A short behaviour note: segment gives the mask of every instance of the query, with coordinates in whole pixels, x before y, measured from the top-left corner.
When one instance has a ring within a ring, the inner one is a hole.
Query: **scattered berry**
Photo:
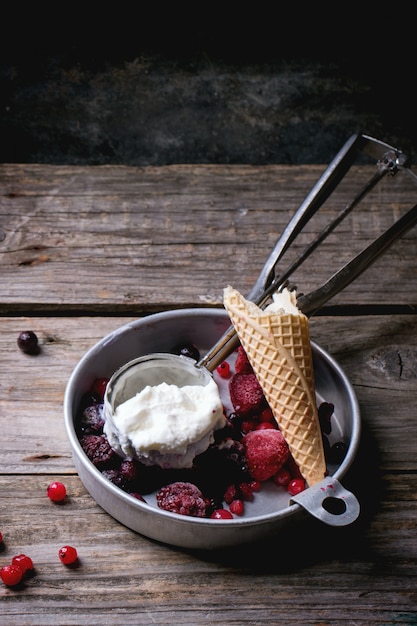
[[[253,370],[246,353],[241,345],[237,350],[237,354],[235,364],[235,369],[236,373],[253,373]]]
[[[239,493],[238,489],[235,484],[230,484],[232,485],[229,485],[224,494],[223,500],[228,504],[229,504],[235,499],[237,498]]]
[[[306,489],[306,484],[304,480],[304,479],[299,478],[295,478],[290,481],[287,487],[288,491],[292,496],[296,495],[300,493]]]
[[[93,434],[101,435],[104,424],[103,403],[94,403],[85,407],[86,408],[82,411],[79,423],[79,429],[82,434]]]
[[[57,481],[50,484],[47,488],[47,494],[50,499],[55,502],[60,502],[64,500],[67,492],[64,484]]]
[[[140,494],[136,492],[130,492],[130,495],[138,500],[142,502],[146,502],[145,498]]]
[[[106,388],[109,381],[109,378],[103,377],[96,379],[93,384],[91,391],[94,393],[96,393],[103,399],[105,394]]]
[[[346,455],[348,447],[345,442],[340,441],[335,443],[331,446],[330,453],[330,462],[337,464],[342,463]]]
[[[80,443],[84,451],[93,464],[100,469],[111,463],[117,458],[117,454],[111,447],[105,435],[86,435],[80,438]]]
[[[78,556],[77,551],[74,547],[66,545],[59,549],[58,555],[61,562],[65,564],[65,565],[69,565],[73,564],[78,560]]]
[[[242,442],[244,446],[250,475],[257,481],[264,481],[275,475],[287,461],[289,456],[289,448],[281,432],[276,429],[265,429],[252,431],[244,436]]]
[[[17,565],[10,564],[3,566],[0,570],[0,577],[4,583],[8,586],[14,586],[20,583],[23,577],[23,572],[21,568]]]
[[[272,478],[275,484],[280,487],[287,487],[289,484],[292,478],[292,476],[290,472],[286,467],[282,467]]]
[[[229,506],[230,510],[231,513],[238,516],[242,516],[244,513],[244,504],[243,500],[239,499],[236,499],[231,502]]]
[[[185,356],[193,359],[196,361],[200,361],[200,354],[198,349],[195,345],[191,344],[185,344],[183,345],[179,345],[174,348],[172,352],[175,354]]]
[[[244,501],[252,501],[253,499],[253,493],[256,489],[256,485],[261,484],[254,481],[249,482],[251,483],[246,483],[244,482],[239,484],[239,490]]]
[[[217,374],[218,373],[221,378],[226,379],[230,377],[231,373],[231,369],[229,364],[227,361],[223,361],[216,369]]]
[[[237,373],[232,376],[229,385],[230,397],[234,410],[240,417],[244,418],[261,413],[264,408],[266,402],[263,391],[254,373]]]
[[[215,519],[219,520],[228,519],[233,519],[233,516],[231,512],[225,509],[217,509],[211,514],[210,519]]]
[[[33,331],[22,331],[19,335],[17,341],[18,346],[21,351],[27,354],[33,355],[38,353],[39,347],[38,343],[38,339],[36,335]]]
[[[255,419],[245,419],[241,421],[241,423],[240,427],[243,434],[248,433],[258,428],[259,424],[259,422]]]
[[[271,423],[275,426],[276,422],[272,411],[270,407],[268,405],[261,413],[259,417],[259,421],[262,422],[266,422]]]
[[[334,405],[331,403],[324,402],[320,404],[318,409],[318,413],[320,424],[321,429],[324,434],[330,434],[332,429],[331,420],[334,410]]]
[[[158,507],[164,510],[183,515],[187,515],[195,517],[206,517],[207,502],[199,488],[192,483],[179,481],[170,484],[160,489],[156,496]]]
[[[28,556],[24,554],[19,554],[21,555],[17,555],[12,558],[12,565],[18,566],[21,570],[24,575],[27,571],[34,569],[32,568],[34,568],[32,559]]]
[[[257,430],[274,429],[276,430],[276,428],[274,424],[270,422],[266,421],[262,421],[264,422],[260,422],[256,427]]]

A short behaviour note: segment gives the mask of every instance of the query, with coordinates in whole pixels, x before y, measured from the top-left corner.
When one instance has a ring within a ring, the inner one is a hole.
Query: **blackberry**
[[[334,411],[334,405],[331,403],[324,402],[320,404],[318,409],[318,413],[320,424],[321,429],[324,434],[330,434],[332,429],[331,418]]]
[[[81,434],[102,434],[104,424],[103,409],[103,404],[97,404],[88,405],[82,412],[79,421],[79,430]]]
[[[115,469],[107,469],[102,471],[103,476],[104,476],[111,482],[120,488],[124,490],[126,489],[126,480],[122,473],[119,470]]]
[[[80,443],[84,451],[92,463],[99,469],[106,469],[108,466],[115,465],[119,458],[115,451],[111,447],[105,435],[85,435],[80,439]]]
[[[195,517],[206,517],[207,513],[207,501],[198,487],[192,483],[186,482],[175,482],[161,488],[158,492],[156,496],[158,507],[164,510],[183,515]]]
[[[176,346],[172,351],[173,354],[185,356],[193,359],[196,361],[200,361],[200,354],[198,349],[195,345],[191,344],[182,344]]]

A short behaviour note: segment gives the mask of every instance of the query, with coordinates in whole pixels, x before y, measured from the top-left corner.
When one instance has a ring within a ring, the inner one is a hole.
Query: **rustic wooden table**
[[[223,287],[230,284],[247,294],[283,226],[322,173],[323,166],[178,166],[152,168],[4,165],[0,167],[0,312],[0,417],[1,421],[0,496],[1,566],[21,552],[32,556],[35,574],[17,589],[0,584],[1,625],[204,624],[417,624],[417,489],[416,418],[417,368],[416,265],[417,229],[411,230],[355,282],[311,319],[311,336],[339,362],[354,386],[361,409],[363,434],[359,454],[344,482],[361,500],[361,517],[351,526],[335,530],[311,519],[261,544],[213,552],[184,550],[159,544],[128,530],[99,508],[76,475],[63,422],[63,395],[68,378],[80,358],[99,339],[125,322],[153,312],[174,308],[221,305]],[[346,220],[294,278],[299,290],[306,292],[316,286],[415,203],[417,195],[412,181],[388,180]],[[341,209],[354,186],[367,180],[372,167],[360,166],[305,233],[318,232],[334,210]],[[40,338],[41,352],[36,356],[21,354],[16,345],[18,333],[31,328]],[[57,550],[67,542],[77,547],[80,558],[79,568],[67,569],[58,561]],[[55,479],[65,482],[69,496],[63,505],[54,505],[46,496],[46,486]],[[307,233],[293,246],[294,254],[307,241]]]

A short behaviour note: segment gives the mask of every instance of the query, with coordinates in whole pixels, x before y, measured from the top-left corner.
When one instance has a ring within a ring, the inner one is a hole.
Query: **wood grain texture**
[[[96,626],[234,624],[256,626],[283,624],[332,626],[415,624],[417,620],[417,554],[416,531],[417,480],[415,400],[417,391],[417,326],[415,288],[416,232],[412,231],[336,300],[332,315],[326,311],[310,320],[311,338],[336,359],[353,385],[362,415],[362,434],[358,454],[343,483],[358,496],[362,516],[350,527],[335,529],[308,518],[261,544],[210,552],[176,549],[147,539],[122,526],[97,505],[76,474],[63,420],[64,392],[71,373],[85,352],[104,336],[145,313],[179,307],[221,306],[222,289],[228,282],[247,292],[281,230],[321,173],[322,167],[177,166],[153,168],[0,165],[0,530],[4,540],[0,547],[0,567],[18,553],[28,553],[35,563],[35,574],[16,590],[0,584],[0,624],[7,626]],[[392,179],[392,189],[381,189],[360,214],[351,215],[310,266],[299,273],[299,284],[308,289],[330,275],[333,262],[337,267],[365,245],[365,232],[375,237],[407,208],[415,190]],[[22,355],[16,344],[20,330],[35,330],[42,348],[37,356]],[[64,544],[76,545],[80,558],[78,568],[65,568],[58,559],[58,549]],[[46,497],[47,484],[58,479],[66,483],[69,498],[57,506]],[[313,236],[323,227],[335,207],[326,206],[309,234]],[[335,205],[339,211],[352,189],[351,180]],[[380,315],[363,314],[374,304],[383,305]],[[363,182],[370,170],[360,166],[356,178]],[[395,312],[398,304],[405,305],[406,315]]]
[[[174,166],[155,168],[113,167],[76,167],[33,165],[0,165],[0,268],[4,279],[0,284],[0,308],[5,311],[39,311],[72,310],[118,312],[128,309],[140,312],[188,306],[221,305],[223,288],[230,283],[244,293],[249,291],[280,233],[324,170],[324,166]],[[345,221],[320,249],[293,276],[300,290],[306,292],[320,284],[416,202],[417,190],[413,182],[400,176],[384,180],[368,200]],[[416,231],[412,230],[357,281],[333,301],[344,304],[371,304],[392,303],[414,305]],[[353,169],[331,203],[327,203],[291,248],[289,261],[329,222],[330,216],[342,209],[375,170],[370,165]],[[77,285],[69,278],[76,275]]]

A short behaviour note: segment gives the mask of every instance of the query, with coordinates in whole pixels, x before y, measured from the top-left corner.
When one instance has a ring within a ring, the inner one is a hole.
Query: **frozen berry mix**
[[[188,482],[175,482],[163,487],[159,490],[156,497],[158,506],[162,509],[175,513],[185,515],[196,517],[207,517],[208,502],[204,497],[199,488],[193,484]]]
[[[281,432],[277,429],[263,429],[252,431],[245,435],[243,439],[248,467],[250,475],[256,480],[261,482],[271,478],[280,471],[288,459],[290,452],[287,444]]]
[[[246,503],[252,502],[267,480],[278,489],[293,495],[306,488],[305,482],[278,427],[244,350],[241,346],[236,351],[234,364],[222,365],[215,373],[219,385],[228,392],[231,410],[225,410],[227,421],[226,427],[216,431],[214,441],[206,451],[196,456],[192,469],[167,470],[157,466],[146,466],[136,459],[122,459],[111,447],[104,432],[103,400],[108,378],[98,378],[81,400],[76,425],[80,443],[86,455],[108,480],[140,501],[146,502],[152,493],[159,508],[182,515],[219,520],[226,520],[245,515]],[[332,431],[333,404],[324,403],[318,408],[323,435],[323,439],[329,462],[342,462],[347,446],[342,442],[330,446],[327,437]],[[199,351],[193,344],[177,346],[173,352],[199,360]]]

